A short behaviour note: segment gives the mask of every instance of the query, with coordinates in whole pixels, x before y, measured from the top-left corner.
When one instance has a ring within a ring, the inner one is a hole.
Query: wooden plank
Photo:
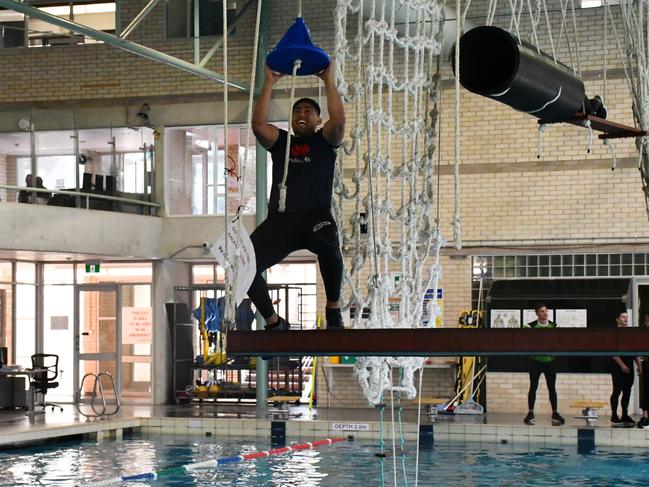
[[[598,135],[599,139],[616,138],[638,137],[646,135],[646,132],[636,127],[631,126],[611,121],[607,119],[600,118],[593,115],[585,115],[577,112],[573,119],[557,122],[548,122],[541,120],[538,121],[539,124],[556,123],[568,123],[582,127],[586,121],[590,121],[591,129],[605,133]]]
[[[300,396],[272,396],[267,398],[267,402],[278,403],[286,402],[293,403],[298,401],[301,399]]]
[[[449,402],[449,399],[437,398],[426,398],[422,397],[421,400],[417,399],[413,399],[413,403],[417,404],[420,402],[424,405],[436,405],[445,404]]]
[[[513,356],[542,355],[565,356],[649,355],[649,329],[633,327],[629,328],[559,328],[547,330],[531,329],[470,329],[452,328],[430,329],[367,329],[280,331],[230,331],[227,338],[227,351],[229,356],[326,356],[337,355],[360,356]]]
[[[604,401],[582,400],[575,400],[570,403],[570,408],[601,408],[605,407],[609,405],[608,403]]]

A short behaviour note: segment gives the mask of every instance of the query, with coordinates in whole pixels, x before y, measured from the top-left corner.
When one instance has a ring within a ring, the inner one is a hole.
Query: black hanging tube
[[[568,67],[554,60],[528,43],[522,42],[505,30],[490,26],[480,26],[465,33],[460,40],[460,82],[467,90],[498,101],[548,122],[558,122],[572,120],[575,114],[582,111],[585,95],[584,83]]]

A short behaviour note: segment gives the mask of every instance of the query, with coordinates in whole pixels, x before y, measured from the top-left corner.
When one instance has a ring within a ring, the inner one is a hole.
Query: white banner
[[[240,218],[229,224],[227,233],[228,239],[228,255],[230,262],[226,262],[225,255],[225,234],[221,235],[214,243],[211,249],[211,253],[219,263],[225,268],[232,267],[236,270],[236,274],[232,276],[236,283],[234,288],[237,307],[246,296],[248,290],[254,279],[256,272],[256,259],[253,245],[247,232]]]

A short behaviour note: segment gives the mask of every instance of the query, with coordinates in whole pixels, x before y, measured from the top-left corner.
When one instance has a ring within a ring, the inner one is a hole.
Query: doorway
[[[118,394],[121,382],[121,363],[118,359],[121,354],[121,317],[119,311],[121,307],[121,297],[118,286],[113,284],[76,285],[75,308],[74,349],[74,389],[80,403],[90,402],[93,392],[94,380],[86,380],[83,384],[83,391],[79,389],[86,374],[97,374],[101,372],[109,372],[113,377]],[[111,391],[105,388],[104,392],[107,401],[115,399]]]

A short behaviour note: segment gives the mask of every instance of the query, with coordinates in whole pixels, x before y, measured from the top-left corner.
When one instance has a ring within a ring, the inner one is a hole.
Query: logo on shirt
[[[308,144],[304,144],[300,145],[297,144],[292,146],[290,150],[291,162],[310,162],[310,158],[306,156],[310,153],[310,148]]]
[[[313,229],[314,234],[316,232],[322,228],[326,226],[331,225],[331,222],[329,221],[322,221],[314,226]]]

